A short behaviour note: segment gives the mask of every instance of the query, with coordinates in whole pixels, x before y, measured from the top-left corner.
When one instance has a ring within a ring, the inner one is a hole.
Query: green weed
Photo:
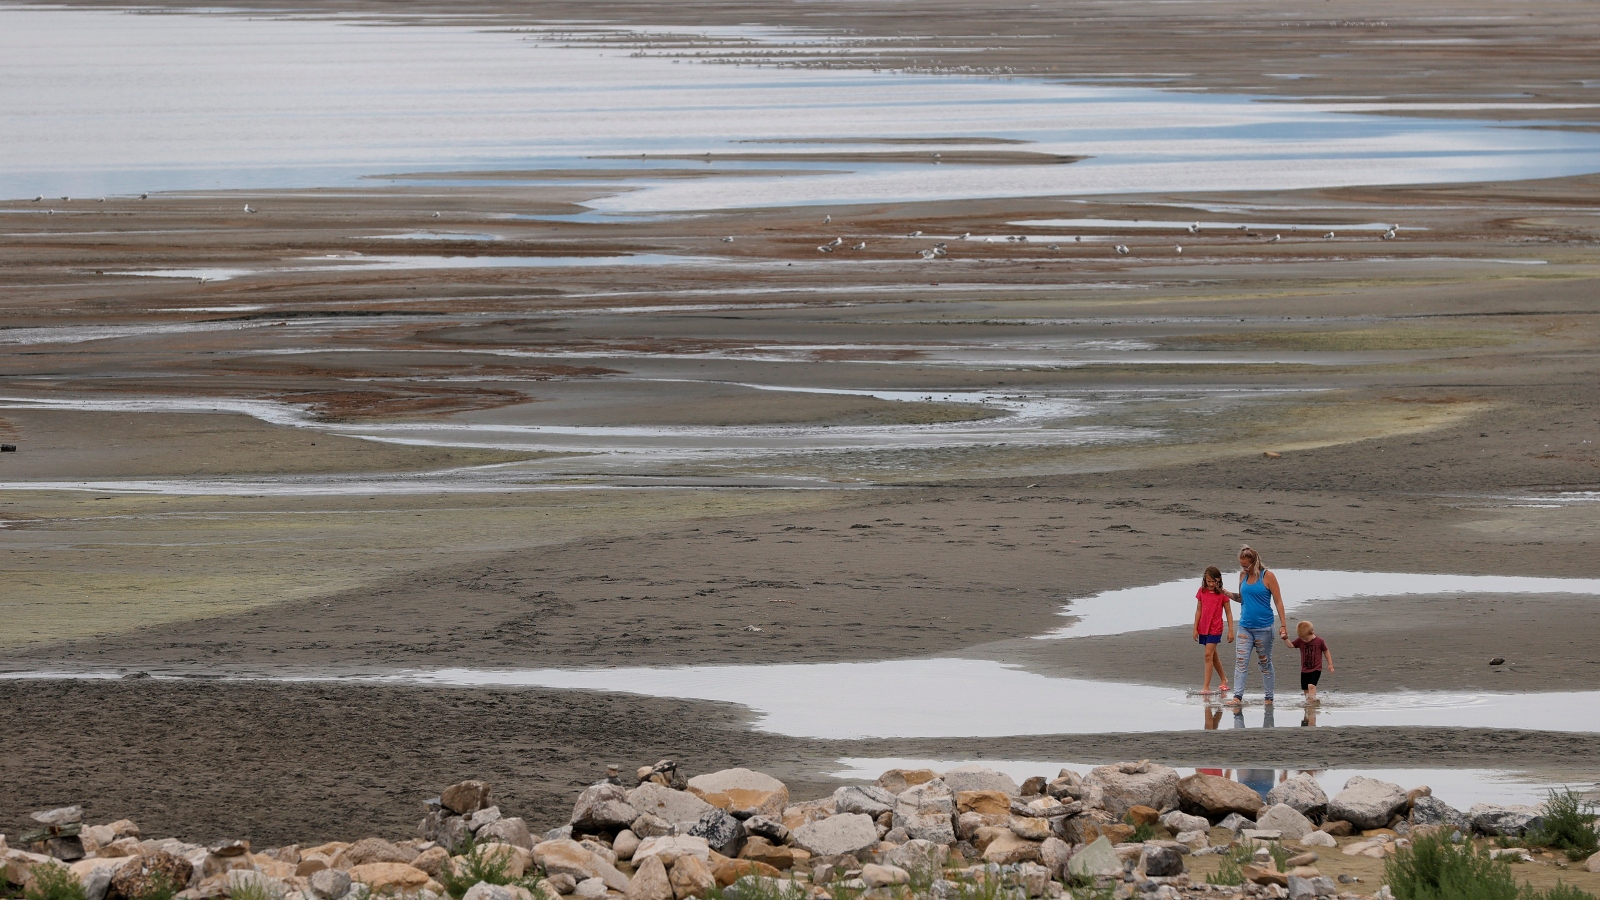
[[[1572,860],[1582,860],[1600,851],[1600,837],[1594,826],[1597,816],[1595,805],[1584,800],[1572,790],[1552,791],[1547,802],[1543,825],[1525,836],[1526,845],[1532,847],[1545,847],[1562,851]]]
[[[1408,850],[1402,850],[1385,862],[1385,875],[1397,900],[1518,900],[1527,895],[1517,887],[1508,863],[1490,858],[1487,851],[1476,848],[1469,841],[1455,846],[1440,834],[1416,838]]]
[[[34,866],[32,870],[33,885],[24,892],[25,900],[87,900],[85,892],[77,877],[66,866],[51,864]]]
[[[252,878],[241,882],[231,888],[229,895],[232,900],[283,900],[283,895],[271,889],[264,878]]]
[[[156,871],[150,875],[150,887],[146,890],[130,900],[171,900],[184,887],[175,883],[163,872]]]
[[[542,874],[536,871],[519,877],[511,876],[510,869],[512,859],[509,853],[503,851],[489,852],[469,840],[465,845],[466,851],[441,868],[436,877],[449,896],[458,900],[472,887],[482,881],[494,885],[516,885],[526,888],[539,900],[544,897],[543,888],[539,883]]]

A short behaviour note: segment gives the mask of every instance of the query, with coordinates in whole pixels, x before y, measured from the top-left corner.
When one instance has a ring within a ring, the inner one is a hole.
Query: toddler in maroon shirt
[[[1328,673],[1334,673],[1334,662],[1330,651],[1326,643],[1314,633],[1313,623],[1302,619],[1297,626],[1297,639],[1288,642],[1293,647],[1299,649],[1301,657],[1301,688],[1308,704],[1316,702],[1318,681],[1320,677],[1324,659],[1326,659]]]

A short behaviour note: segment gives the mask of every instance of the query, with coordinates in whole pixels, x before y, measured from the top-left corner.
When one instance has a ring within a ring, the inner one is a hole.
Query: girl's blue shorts
[[[1207,635],[1203,634],[1199,636],[1199,641],[1202,645],[1209,644],[1220,644],[1222,636],[1221,634],[1213,634]]]

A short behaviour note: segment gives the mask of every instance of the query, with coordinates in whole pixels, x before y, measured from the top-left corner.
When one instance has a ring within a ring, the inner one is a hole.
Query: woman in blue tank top
[[[1275,611],[1279,635],[1287,641],[1287,621],[1277,577],[1264,567],[1257,552],[1247,545],[1240,550],[1239,559],[1241,568],[1239,593],[1236,597],[1241,606],[1236,644],[1236,658],[1234,672],[1234,695],[1227,705],[1238,706],[1242,704],[1249,655],[1253,650],[1259,660],[1264,682],[1265,704],[1274,703],[1275,689],[1272,656],[1274,637]]]

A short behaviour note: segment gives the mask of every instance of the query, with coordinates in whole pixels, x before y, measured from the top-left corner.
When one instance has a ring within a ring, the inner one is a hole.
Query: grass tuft
[[[24,893],[25,900],[87,900],[84,889],[77,877],[67,867],[57,864],[51,863],[32,867],[33,884]]]
[[[1572,861],[1583,860],[1600,851],[1600,836],[1594,828],[1597,816],[1595,805],[1569,789],[1562,791],[1551,790],[1546,805],[1543,825],[1525,836],[1526,846],[1543,847],[1563,851]]]

